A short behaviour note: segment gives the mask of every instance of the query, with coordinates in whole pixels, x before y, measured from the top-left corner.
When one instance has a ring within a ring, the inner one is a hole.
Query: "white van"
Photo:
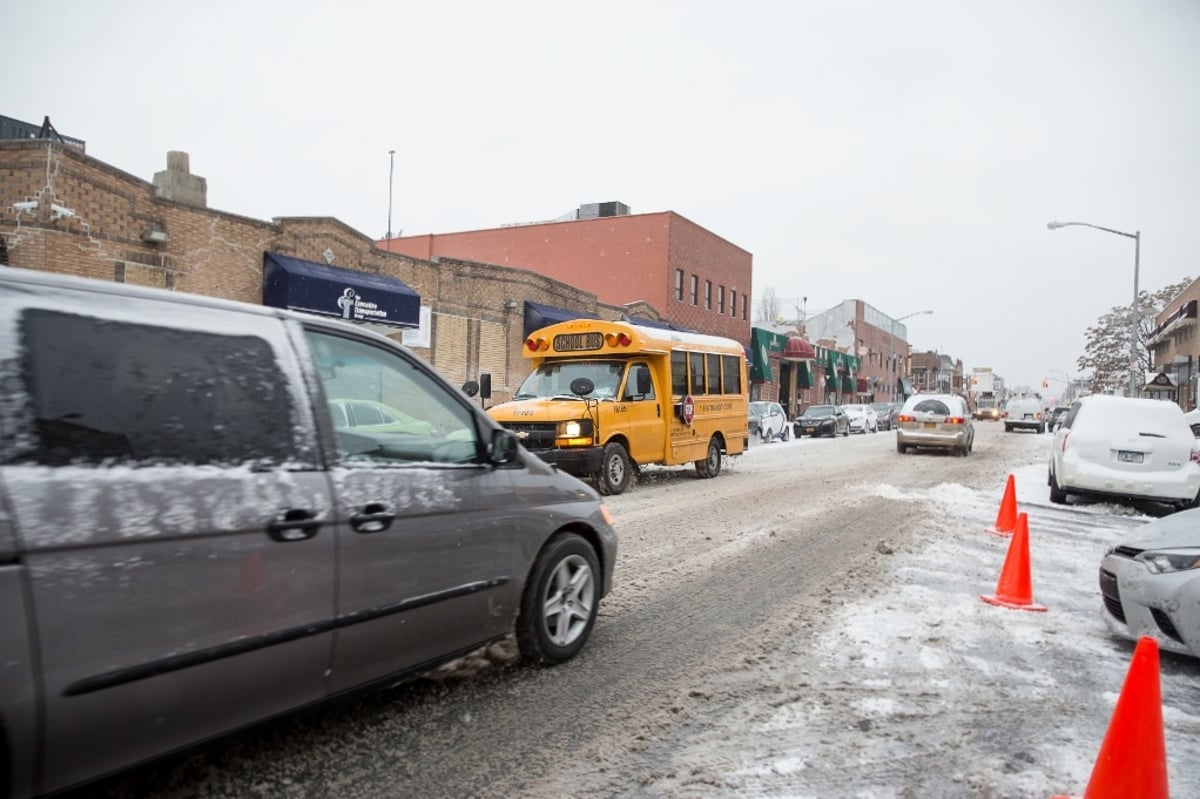
[[[1016,429],[1032,429],[1042,434],[1047,430],[1041,400],[1035,397],[1021,397],[1009,400],[1002,416],[1006,432],[1011,432]]]

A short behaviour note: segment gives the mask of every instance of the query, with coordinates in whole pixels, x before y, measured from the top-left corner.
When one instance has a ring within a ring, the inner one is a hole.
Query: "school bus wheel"
[[[716,435],[709,440],[706,459],[695,461],[695,467],[698,475],[702,478],[714,478],[720,473],[722,462],[722,458],[721,443]]]
[[[601,469],[595,474],[595,481],[599,492],[603,495],[615,495],[620,494],[628,487],[632,473],[632,466],[627,452],[623,445],[616,441],[607,443],[604,449]]]

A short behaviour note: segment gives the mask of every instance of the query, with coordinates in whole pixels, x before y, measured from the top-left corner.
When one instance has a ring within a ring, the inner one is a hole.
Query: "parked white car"
[[[791,437],[791,426],[788,421],[785,412],[779,403],[766,401],[751,401],[748,407],[748,430],[751,440],[768,442],[776,438],[786,441]]]
[[[870,405],[860,404],[853,404],[842,406],[849,419],[849,432],[854,433],[874,433],[878,431],[878,418],[877,413]]]
[[[1100,395],[1091,395],[1076,401],[1055,431],[1048,473],[1051,502],[1063,504],[1069,495],[1101,496],[1120,501],[1149,500],[1173,504],[1180,508],[1195,507],[1200,497],[1200,446],[1178,405],[1168,401]]]
[[[1130,538],[1109,549],[1101,563],[1099,581],[1103,599],[1103,617],[1112,634],[1135,642],[1142,636],[1152,636],[1164,650],[1200,658],[1200,510],[1189,510],[1151,521]]]

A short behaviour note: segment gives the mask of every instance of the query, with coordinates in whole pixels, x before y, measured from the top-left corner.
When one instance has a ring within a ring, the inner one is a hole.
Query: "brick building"
[[[277,218],[268,222],[208,208],[206,179],[191,173],[187,153],[168,153],[167,168],[148,182],[87,155],[73,140],[49,137],[0,140],[0,264],[137,284],[261,304],[276,296],[291,308],[315,296],[328,307],[315,312],[342,315],[338,301],[347,286],[356,288],[367,314],[358,321],[406,343],[455,383],[491,373],[494,396],[489,404],[506,400],[529,371],[520,349],[529,325],[538,319],[539,308],[564,309],[575,315],[611,319],[627,316],[660,321],[659,311],[643,297],[626,303],[605,303],[592,291],[528,269],[446,257],[424,259],[379,249],[372,239],[333,218]],[[289,284],[267,291],[270,273]],[[407,314],[404,318],[389,318],[390,309]],[[364,300],[377,290],[383,293],[370,303]]]
[[[672,211],[632,215],[622,202],[584,204],[567,219],[473,231],[400,237],[377,241],[379,248],[423,259],[446,257],[507,266],[520,266],[595,294],[600,302],[620,306],[641,300],[660,310],[663,319],[676,327],[734,339],[745,345],[749,344],[752,254]]]
[[[1146,343],[1152,359],[1150,374],[1144,389],[1144,395],[1177,402],[1186,411],[1195,409],[1197,396],[1197,373],[1200,369],[1200,337],[1197,333],[1197,309],[1200,304],[1200,278],[1189,284],[1180,294],[1173,298],[1155,318]]]

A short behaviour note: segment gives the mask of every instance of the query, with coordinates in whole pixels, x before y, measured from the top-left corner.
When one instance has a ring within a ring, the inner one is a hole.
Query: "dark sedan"
[[[879,403],[872,403],[871,406],[876,412],[877,416],[878,430],[893,430],[895,423],[895,418],[899,407],[891,403],[881,402]]]
[[[794,433],[797,438],[806,435],[814,437],[823,436],[849,435],[849,419],[840,405],[814,405],[806,409],[794,422]]]

